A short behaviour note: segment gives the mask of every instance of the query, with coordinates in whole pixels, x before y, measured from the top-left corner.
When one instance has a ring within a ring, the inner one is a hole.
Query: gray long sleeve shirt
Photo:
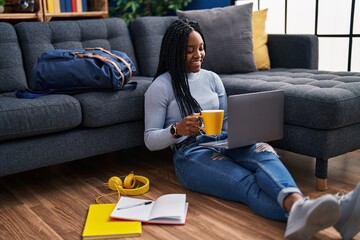
[[[170,74],[168,72],[159,76],[149,87],[145,94],[145,129],[144,138],[145,144],[149,150],[160,150],[173,145],[174,144],[183,141],[187,136],[175,139],[170,132],[171,125],[181,121],[182,117],[174,95]],[[224,109],[224,115],[223,130],[227,130],[227,97],[224,86],[219,76],[213,72],[202,69],[196,73],[188,73],[189,85],[192,96],[197,100],[203,110],[218,109]]]

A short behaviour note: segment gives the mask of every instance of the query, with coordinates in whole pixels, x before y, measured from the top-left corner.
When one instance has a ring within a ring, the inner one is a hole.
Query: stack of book
[[[186,200],[186,194],[167,194],[160,197],[154,201],[127,197],[122,196],[118,203],[100,204],[91,204],[89,208],[82,236],[85,239],[99,239],[138,236],[142,235],[142,223],[183,225],[186,221],[187,213],[189,204]]]
[[[46,4],[47,12],[50,13],[55,13],[74,12],[85,12],[88,10],[87,6],[87,0],[46,0]]]

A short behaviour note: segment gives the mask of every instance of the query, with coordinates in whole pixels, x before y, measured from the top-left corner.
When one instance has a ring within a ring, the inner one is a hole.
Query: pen
[[[151,201],[147,201],[142,203],[130,205],[122,207],[117,208],[117,210],[121,210],[135,207],[145,205],[151,204],[153,202]]]

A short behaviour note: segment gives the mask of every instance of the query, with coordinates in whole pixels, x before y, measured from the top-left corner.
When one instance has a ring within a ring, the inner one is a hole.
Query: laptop
[[[260,142],[266,142],[281,139],[283,136],[283,131],[284,93],[280,90],[273,90],[271,91],[267,91],[241,94],[228,96],[228,109],[227,113],[228,119],[228,138],[224,140],[204,143],[200,143],[200,145],[229,149],[251,145]]]

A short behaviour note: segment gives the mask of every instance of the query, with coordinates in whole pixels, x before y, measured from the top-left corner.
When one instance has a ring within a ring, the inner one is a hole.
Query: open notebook
[[[283,136],[283,123],[284,101],[284,95],[283,91],[277,90],[267,91],[242,94],[228,96],[228,109],[227,113],[228,117],[228,138],[224,140],[204,143],[199,145],[230,149],[233,148],[246,146],[260,142],[266,142],[281,139]]]
[[[116,206],[112,212],[110,216],[116,219],[139,221],[146,223],[159,224],[185,224],[187,215],[188,207],[189,203],[186,200],[186,194],[166,194],[159,197],[155,201],[149,200],[122,196]]]

